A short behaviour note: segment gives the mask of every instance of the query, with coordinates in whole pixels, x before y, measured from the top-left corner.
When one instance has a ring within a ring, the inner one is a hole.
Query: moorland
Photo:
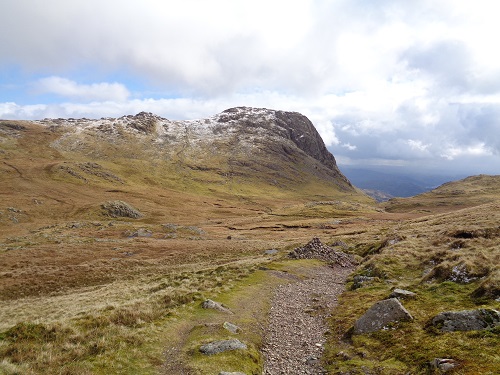
[[[210,119],[187,122],[171,121],[143,113],[116,119],[49,119],[37,121],[0,121],[0,374],[213,374],[223,366],[258,375],[262,370],[262,339],[274,287],[294,279],[276,278],[273,270],[304,278],[318,260],[288,260],[288,252],[318,236],[326,244],[342,241],[358,263],[329,320],[330,330],[322,361],[329,374],[425,374],[434,371],[428,364],[435,358],[452,358],[460,365],[452,371],[458,374],[496,374],[500,367],[498,328],[481,331],[443,333],[426,329],[429,320],[439,312],[498,307],[500,295],[500,176],[475,176],[442,185],[435,190],[410,198],[395,198],[380,204],[361,192],[344,177],[309,120],[295,113],[236,107]],[[404,304],[415,320],[390,329],[364,335],[346,336],[356,319],[375,302],[386,297],[395,288],[411,289],[418,297]],[[219,330],[197,329],[220,319],[199,306],[207,297],[224,302],[235,312],[234,322],[242,328],[241,339],[248,343],[249,351],[223,354],[209,361],[195,350],[201,343],[226,335]],[[370,282],[355,288],[354,276],[369,276]]]

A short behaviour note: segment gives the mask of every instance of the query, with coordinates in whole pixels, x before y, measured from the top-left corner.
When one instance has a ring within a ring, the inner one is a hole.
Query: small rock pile
[[[295,248],[288,256],[293,259],[320,259],[332,264],[337,264],[343,267],[352,267],[357,264],[353,256],[340,251],[338,251],[322,243],[319,238],[314,237],[309,243],[302,247]]]

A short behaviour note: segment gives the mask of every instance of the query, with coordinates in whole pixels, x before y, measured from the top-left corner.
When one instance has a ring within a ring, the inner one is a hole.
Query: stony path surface
[[[343,291],[346,277],[352,272],[352,268],[333,267],[321,266],[310,270],[309,278],[302,280],[296,280],[278,287],[273,298],[268,327],[264,341],[263,351],[265,358],[263,375],[306,374],[324,374],[319,359],[323,352],[323,346],[326,340],[325,335],[327,330],[326,319],[337,302],[338,295]]]

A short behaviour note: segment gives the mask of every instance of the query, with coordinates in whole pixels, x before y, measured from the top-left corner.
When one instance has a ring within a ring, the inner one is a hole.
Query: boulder
[[[207,309],[211,309],[230,314],[233,314],[233,312],[227,308],[222,305],[221,303],[213,301],[214,300],[206,299],[202,304],[202,308]]]
[[[237,339],[231,339],[227,340],[214,341],[200,347],[200,352],[206,355],[212,355],[227,351],[242,349],[247,349],[247,345],[243,343]]]
[[[414,319],[409,312],[403,306],[398,299],[394,298],[389,299],[383,300],[376,303],[362,316],[355,322],[353,332],[355,334],[360,334],[374,332],[382,329],[391,323],[402,321],[409,321]]]
[[[415,299],[416,297],[416,293],[406,290],[402,289],[395,288],[389,296],[389,298],[406,299]]]
[[[429,325],[438,329],[444,332],[462,331],[481,330],[492,328],[500,325],[500,312],[493,309],[478,309],[476,310],[452,311],[440,313],[431,320]]]
[[[107,215],[115,218],[120,217],[139,218],[143,216],[139,211],[127,203],[122,201],[117,200],[115,201],[108,201],[101,205]]]

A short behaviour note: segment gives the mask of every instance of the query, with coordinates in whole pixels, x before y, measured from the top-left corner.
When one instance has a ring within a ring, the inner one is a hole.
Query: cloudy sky
[[[1,0],[0,5],[0,119],[39,119],[47,117],[114,117],[146,111],[172,119],[190,119],[207,117],[234,106],[245,105],[302,112],[311,119],[340,165],[370,166],[379,165],[403,167],[408,170],[439,171],[468,174],[500,174],[500,50],[498,46],[500,2],[493,0],[285,0]]]

